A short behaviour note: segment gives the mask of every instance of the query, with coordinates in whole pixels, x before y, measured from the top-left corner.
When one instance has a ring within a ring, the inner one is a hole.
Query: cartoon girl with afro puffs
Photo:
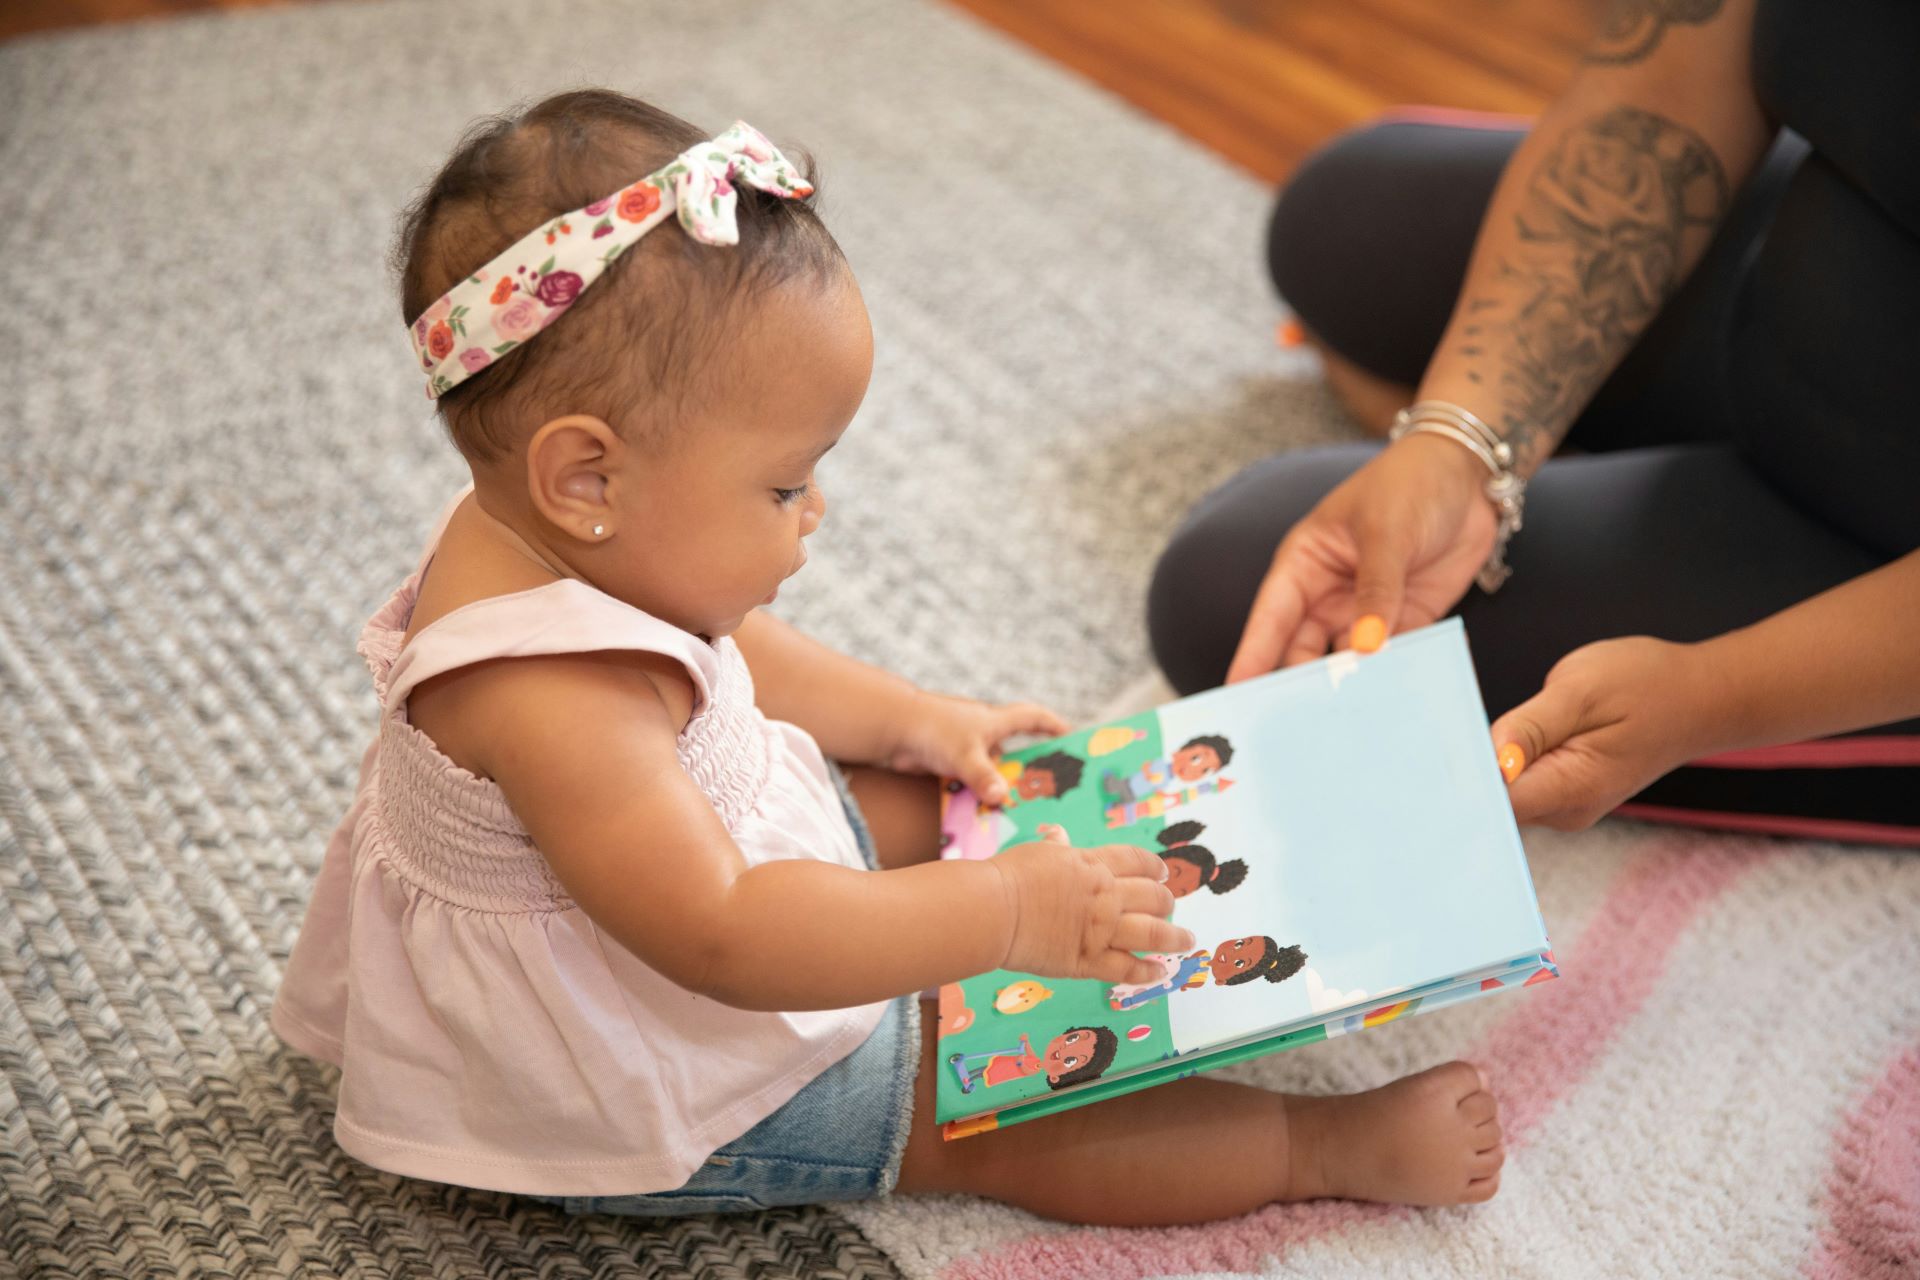
[[[1241,885],[1248,873],[1244,860],[1218,861],[1209,849],[1192,843],[1206,828],[1199,821],[1185,821],[1168,826],[1155,837],[1165,850],[1161,855],[1168,869],[1166,885],[1176,900],[1206,887],[1216,895],[1226,893]]]
[[[1117,1011],[1127,1011],[1180,991],[1206,986],[1209,980],[1216,986],[1239,985],[1261,979],[1278,984],[1303,970],[1307,957],[1300,945],[1281,946],[1272,938],[1264,935],[1225,940],[1210,953],[1202,950],[1187,956],[1149,955],[1144,958],[1162,965],[1163,977],[1154,983],[1116,985],[1109,990],[1109,1006]]]
[[[1270,936],[1253,936],[1225,941],[1216,948],[1209,961],[1210,972],[1216,985],[1237,985],[1261,979],[1274,984],[1283,981],[1303,970],[1307,958],[1302,948],[1296,945],[1282,947]]]

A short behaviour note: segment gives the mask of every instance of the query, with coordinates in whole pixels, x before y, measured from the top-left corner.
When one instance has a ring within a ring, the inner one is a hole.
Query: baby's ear
[[[544,424],[529,441],[526,453],[526,479],[530,501],[542,517],[564,535],[588,544],[599,544],[617,535],[608,489],[620,448],[618,436],[603,420],[585,415],[567,415]]]

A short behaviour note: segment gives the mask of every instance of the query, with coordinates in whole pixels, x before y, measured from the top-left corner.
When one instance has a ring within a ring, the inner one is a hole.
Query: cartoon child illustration
[[[1162,964],[1164,977],[1149,984],[1120,984],[1109,989],[1109,1005],[1116,1010],[1129,1010],[1174,993],[1207,985],[1209,978],[1216,986],[1238,985],[1260,978],[1277,983],[1303,970],[1308,957],[1298,945],[1282,947],[1273,939],[1264,935],[1226,940],[1211,952],[1197,951],[1188,956],[1149,955],[1145,958]]]
[[[1017,1048],[950,1055],[948,1061],[958,1077],[963,1094],[970,1094],[979,1085],[990,1087],[1044,1073],[1049,1089],[1059,1089],[1096,1079],[1111,1065],[1118,1048],[1118,1035],[1106,1027],[1072,1027],[1050,1040],[1044,1055],[1035,1055],[1027,1035],[1020,1036]]]
[[[1036,800],[1063,796],[1075,788],[1082,779],[1085,762],[1062,751],[1054,751],[1025,762],[1002,761],[999,769],[1012,785],[1004,807],[1014,807],[1024,800]]]
[[[1218,861],[1209,849],[1192,843],[1206,828],[1199,821],[1185,821],[1168,826],[1156,837],[1165,851],[1161,855],[1168,869],[1167,888],[1177,900],[1205,887],[1216,894],[1224,894],[1239,886],[1247,875],[1247,866],[1243,860]]]
[[[1151,953],[1143,958],[1161,965],[1162,975],[1152,982],[1114,985],[1109,992],[1109,1006],[1118,1011],[1126,1011],[1167,996],[1176,991],[1206,984],[1210,976],[1208,963],[1211,953],[1201,949],[1187,956]]]
[[[1277,984],[1298,973],[1305,965],[1307,956],[1298,945],[1282,947],[1270,936],[1254,936],[1224,941],[1215,950],[1208,963],[1214,982],[1219,985],[1237,985],[1261,978]]]
[[[1109,769],[1102,776],[1102,786],[1107,795],[1119,801],[1136,801],[1172,784],[1197,782],[1223,769],[1233,758],[1233,749],[1227,738],[1217,735],[1201,735],[1190,740],[1170,757],[1148,761],[1131,775],[1123,776]]]

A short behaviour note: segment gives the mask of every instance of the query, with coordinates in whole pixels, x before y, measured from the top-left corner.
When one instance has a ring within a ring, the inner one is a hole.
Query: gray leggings
[[[1878,345],[1877,324],[1920,335],[1920,301],[1894,305],[1893,314],[1857,314],[1864,294],[1835,284],[1833,264],[1770,260],[1771,245],[1860,230],[1856,213],[1837,215],[1833,177],[1789,134],[1746,188],[1701,265],[1601,391],[1569,437],[1585,455],[1556,458],[1532,482],[1525,528],[1509,549],[1515,577],[1492,598],[1473,589],[1461,604],[1489,712],[1496,715],[1536,693],[1556,660],[1586,642],[1629,633],[1695,641],[1750,623],[1881,565],[1920,544],[1920,433],[1903,403],[1913,394],[1903,359],[1869,370],[1861,406],[1811,401],[1816,376],[1851,362],[1848,343]],[[1414,384],[1441,336],[1492,188],[1520,133],[1400,122],[1348,134],[1310,160],[1281,199],[1274,218],[1270,262],[1278,287],[1305,324],[1343,356],[1384,377]],[[1149,592],[1149,626],[1157,659],[1176,688],[1187,693],[1219,683],[1274,549],[1287,530],[1379,446],[1354,445],[1281,454],[1249,468],[1202,501],[1165,551]],[[1830,757],[1806,751],[1787,768],[1682,768],[1636,798],[1652,812],[1756,829],[1920,841],[1920,767],[1857,762],[1870,738],[1880,758],[1920,759],[1920,720],[1833,740]],[[1920,240],[1896,237],[1879,265],[1920,285]],[[1794,335],[1810,310],[1833,323],[1818,351],[1796,351]],[[1768,306],[1791,307],[1790,323],[1769,324]]]

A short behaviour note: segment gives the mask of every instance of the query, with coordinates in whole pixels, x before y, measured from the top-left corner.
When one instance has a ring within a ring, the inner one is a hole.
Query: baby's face
[[[872,337],[864,304],[849,272],[823,286],[809,279],[783,284],[751,301],[746,317],[704,339],[726,345],[714,358],[704,386],[689,394],[685,418],[662,426],[658,444],[631,449],[607,489],[622,535],[621,582],[599,583],[638,606],[688,631],[714,639],[736,630],[755,607],[772,603],[780,585],[806,562],[805,540],[821,524],[827,504],[814,478],[815,463],[838,441],[864,397],[872,366]]]

